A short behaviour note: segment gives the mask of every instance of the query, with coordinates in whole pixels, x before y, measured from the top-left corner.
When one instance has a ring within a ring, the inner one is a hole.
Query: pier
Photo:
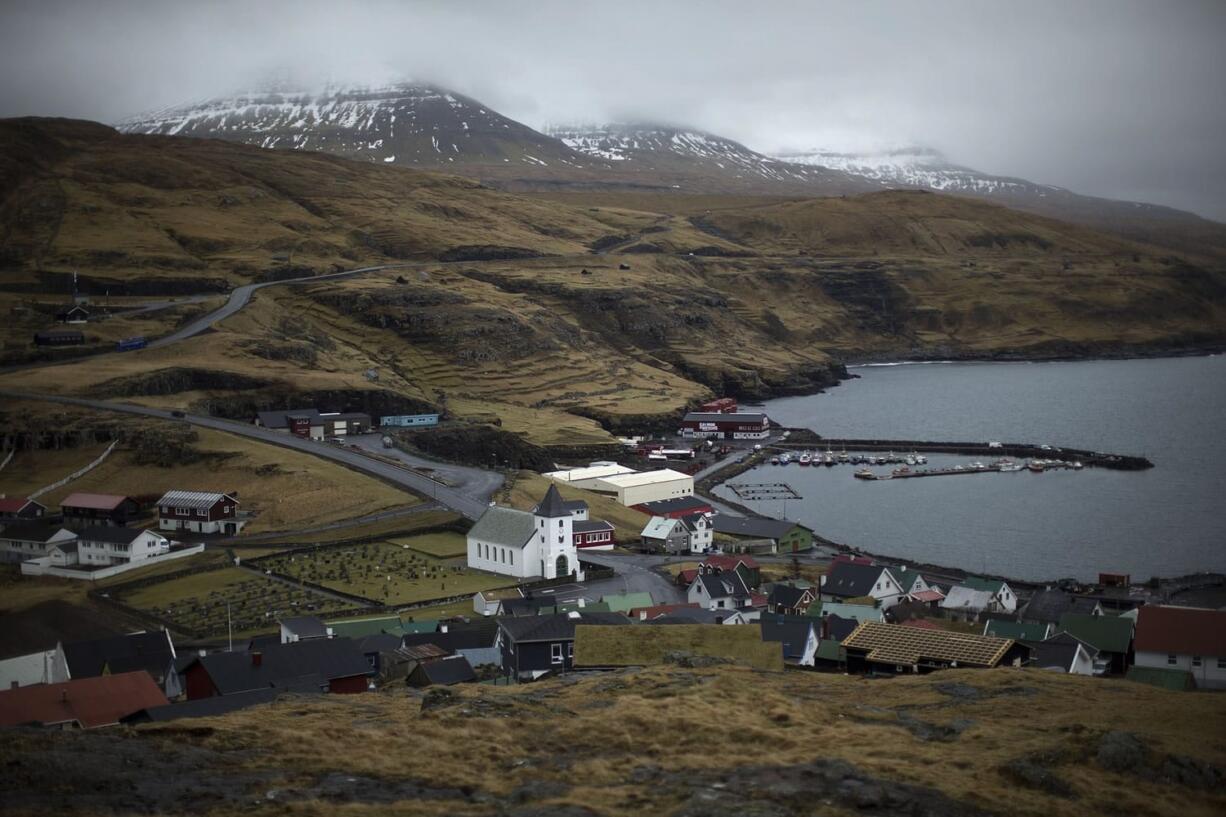
[[[823,447],[827,450],[964,454],[977,457],[1028,459],[1046,459],[1081,462],[1085,467],[1098,467],[1116,470],[1143,470],[1154,467],[1152,462],[1145,457],[1098,452],[1080,449],[1017,443],[1003,443],[996,445],[980,442],[943,442],[908,440],[827,438],[818,437],[816,441],[778,444],[772,447],[788,450],[805,450]]]

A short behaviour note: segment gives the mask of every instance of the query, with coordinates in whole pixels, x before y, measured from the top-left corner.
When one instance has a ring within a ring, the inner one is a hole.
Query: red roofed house
[[[36,501],[22,497],[5,498],[0,496],[0,521],[9,520],[33,520],[42,518],[46,512],[46,507]]]
[[[699,573],[697,568],[691,569],[684,569],[678,572],[676,579],[677,584],[684,587],[688,587],[695,580]]]
[[[38,684],[0,691],[0,728],[29,724],[61,728],[94,728],[118,724],[123,717],[147,708],[168,705],[169,701],[150,675],[145,670],[93,677],[52,684]]]
[[[1146,605],[1139,609],[1134,639],[1135,665],[1140,667],[1190,671],[1199,689],[1226,689],[1226,611],[1190,608]]]
[[[716,574],[727,571],[739,572],[750,590],[756,588],[761,584],[760,564],[750,556],[715,554],[706,557],[699,565],[699,571],[703,574]]]
[[[64,524],[86,526],[124,526],[139,514],[140,509],[135,500],[125,496],[77,492],[68,496],[60,503]]]

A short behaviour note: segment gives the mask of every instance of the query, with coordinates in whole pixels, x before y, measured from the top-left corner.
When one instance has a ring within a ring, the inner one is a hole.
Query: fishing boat
[[[780,458],[777,456],[772,456],[770,459],[770,465],[780,465]]]
[[[801,453],[801,454],[798,460],[799,465],[807,467],[812,464],[812,456],[808,451]]]
[[[908,455],[905,459],[905,464],[908,466],[915,466],[917,463],[916,459],[912,456]]]
[[[786,453],[782,453],[779,458],[779,464],[785,466],[789,464],[792,460],[791,454]]]
[[[1024,470],[1024,466],[1010,459],[1002,459],[996,463],[997,467],[1000,472],[1006,473],[1019,472]]]
[[[872,480],[878,479],[877,477],[871,469],[867,468],[861,468],[856,471],[854,475],[857,479]]]
[[[838,456],[838,461],[841,463],[849,463],[850,459],[848,452],[844,449]]]
[[[914,457],[918,465],[923,465],[927,464],[928,460],[926,456],[919,454],[915,454]]]
[[[831,452],[827,452],[824,457],[823,460],[824,465],[829,467],[836,465],[837,461],[835,455]]]
[[[1037,473],[1042,473],[1046,468],[1046,462],[1043,460],[1030,460],[1027,467],[1030,471]]]

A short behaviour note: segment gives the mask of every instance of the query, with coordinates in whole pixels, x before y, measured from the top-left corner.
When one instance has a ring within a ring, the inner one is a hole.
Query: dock
[[[726,486],[733,491],[739,499],[752,501],[771,500],[800,499],[804,498],[787,483],[731,483]]]
[[[839,451],[940,453],[959,454],[984,458],[1008,457],[1019,460],[1040,458],[1082,462],[1085,467],[1098,467],[1116,470],[1144,470],[1155,466],[1147,457],[1117,454],[1071,448],[1020,443],[942,442],[911,440],[820,438],[816,441],[800,443],[776,443],[771,447],[779,450],[820,449]]]
[[[1008,473],[1035,472],[1036,469],[1027,467],[1013,468],[1006,472],[999,463],[994,463],[989,465],[946,468],[900,468],[888,473],[874,473],[865,468],[856,472],[854,476],[858,479],[872,481],[926,477],[990,473]],[[1070,462],[1046,460],[1037,471],[1040,473],[1051,470],[1078,470],[1079,466]]]

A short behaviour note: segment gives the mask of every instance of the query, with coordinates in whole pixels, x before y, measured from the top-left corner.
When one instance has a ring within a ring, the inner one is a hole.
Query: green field
[[[230,567],[165,581],[118,594],[117,599],[130,606],[159,616],[203,636],[219,636],[227,633],[229,614],[235,635],[271,630],[276,627],[278,619],[298,615],[326,615],[331,612],[351,608],[354,604],[328,598],[307,588],[296,587],[238,568]]]
[[[461,558],[466,557],[466,538],[463,534],[451,532],[443,532],[407,537],[389,538],[388,542],[395,545],[406,545],[414,550],[440,559]]]
[[[418,540],[423,540],[422,547],[446,553],[462,552],[463,537],[459,534],[430,534],[422,537],[410,537],[392,542],[375,542],[345,547],[281,554],[260,563],[261,568],[389,605],[410,603],[463,594],[514,584],[514,580],[504,576],[468,569],[463,558],[441,558],[417,547]]]

